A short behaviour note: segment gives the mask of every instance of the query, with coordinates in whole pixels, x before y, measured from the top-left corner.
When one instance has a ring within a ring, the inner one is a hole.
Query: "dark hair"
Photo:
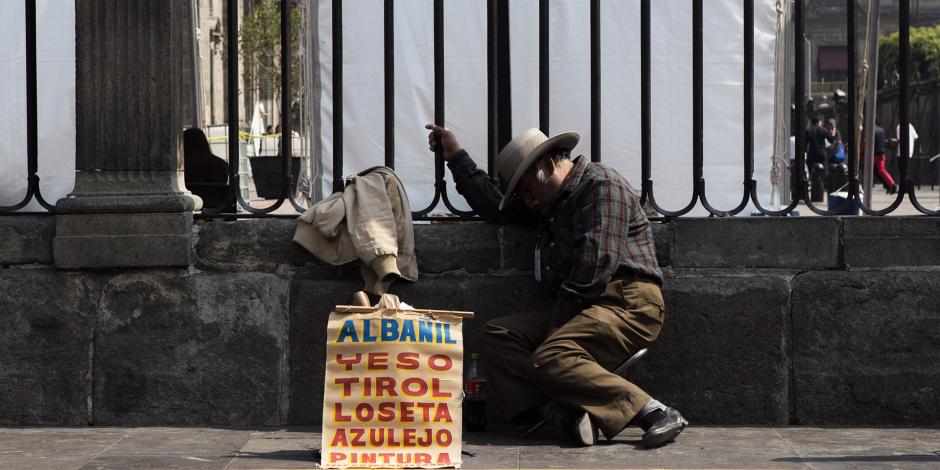
[[[207,137],[200,128],[189,128],[184,131],[183,136],[184,164],[186,182],[203,183],[226,183],[228,178],[227,163],[212,153]]]
[[[548,154],[556,164],[562,160],[570,160],[571,156],[571,150],[569,149],[556,148],[549,152]]]
[[[811,119],[811,123],[814,125],[818,125],[821,121],[820,117],[818,116],[813,116]]]
[[[557,165],[560,161],[565,160],[570,160],[571,149],[554,148],[548,151],[539,159],[548,157]],[[536,160],[529,168],[527,171],[533,175],[537,174],[538,169],[537,166],[538,160]]]

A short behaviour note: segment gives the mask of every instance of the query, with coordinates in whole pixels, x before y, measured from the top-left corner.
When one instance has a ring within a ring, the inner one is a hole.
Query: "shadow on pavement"
[[[775,462],[816,463],[835,462],[936,462],[940,465],[940,459],[937,455],[921,454],[907,454],[905,455],[869,455],[847,456],[830,456],[808,457],[790,457],[771,459]]]
[[[237,459],[255,459],[274,460],[299,461],[315,463],[319,463],[320,459],[320,454],[319,450],[313,450],[307,449],[305,450],[281,450],[269,452],[251,452],[239,451],[238,454],[230,457]]]

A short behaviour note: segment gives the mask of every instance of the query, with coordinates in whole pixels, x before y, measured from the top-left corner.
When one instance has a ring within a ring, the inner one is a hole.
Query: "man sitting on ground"
[[[665,312],[660,288],[663,278],[656,259],[651,227],[631,186],[614,170],[580,156],[571,161],[570,153],[580,139],[577,133],[563,133],[550,139],[537,129],[529,129],[512,140],[496,157],[495,165],[502,187],[498,186],[463,150],[450,130],[428,123],[430,151],[440,150],[453,175],[459,192],[484,219],[497,223],[519,223],[540,226],[533,273],[554,300],[552,311],[511,315],[488,322],[481,342],[492,400],[517,424],[540,420],[559,425],[580,445],[595,445],[599,430],[610,440],[631,424],[646,430],[642,441],[648,448],[671,442],[688,424],[679,412],[655,400],[637,386],[612,371],[633,354],[651,344],[659,335]]]

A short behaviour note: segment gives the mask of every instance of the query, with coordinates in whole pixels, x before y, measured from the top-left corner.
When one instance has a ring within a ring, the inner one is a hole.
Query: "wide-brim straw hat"
[[[503,198],[498,209],[502,210],[512,195],[518,182],[525,173],[538,159],[554,150],[563,150],[570,151],[576,146],[580,138],[579,134],[572,132],[563,133],[549,138],[537,128],[531,128],[524,131],[517,136],[502,149],[496,157],[494,163],[497,170],[497,174],[502,181],[510,181],[505,189]]]

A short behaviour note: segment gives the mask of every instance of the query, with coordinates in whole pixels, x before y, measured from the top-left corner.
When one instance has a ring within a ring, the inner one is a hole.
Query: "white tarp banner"
[[[692,192],[692,10],[688,0],[659,0],[651,2],[652,62],[652,176],[657,204],[668,210],[680,210],[690,201]],[[741,201],[743,186],[743,0],[708,0],[704,6],[704,174],[709,202],[720,209],[732,209]],[[434,161],[427,148],[424,124],[433,120],[433,0],[395,2],[395,96],[396,170],[406,186],[415,211],[426,207],[433,198]],[[641,182],[640,95],[640,0],[601,1],[602,161],[616,168],[639,190]],[[383,0],[344,2],[343,46],[344,58],[344,175],[384,162],[383,27]],[[445,122],[482,169],[486,167],[487,118],[486,95],[486,0],[448,0],[445,4]],[[587,155],[591,147],[590,122],[589,0],[554,0],[550,2],[550,132],[577,131],[583,137],[575,152]],[[769,171],[772,151],[774,91],[775,0],[757,0],[755,7],[755,67],[754,112],[755,174],[762,203],[769,207]],[[510,2],[513,134],[538,125],[538,0],[515,0]],[[321,115],[325,192],[332,188],[333,135],[331,1],[319,0],[319,38],[322,88]],[[459,209],[468,207],[456,192],[448,172],[448,195]],[[706,214],[700,204],[692,214]],[[436,210],[447,211],[440,203]]]
[[[74,1],[52,0],[37,0],[37,77],[38,99],[38,172],[42,197],[51,204],[71,192],[74,184],[76,135],[75,118],[75,26]],[[27,192],[26,51],[24,2],[8,0],[0,4],[0,205],[8,206],[19,203]],[[45,211],[34,199],[20,211]]]
[[[692,77],[691,6],[687,0],[658,0],[652,3],[652,176],[657,203],[669,210],[679,210],[690,200],[692,188]],[[704,174],[709,202],[721,209],[731,209],[741,200],[743,165],[743,0],[708,0],[704,7]],[[413,0],[395,3],[395,52],[396,170],[404,182],[416,211],[428,206],[433,197],[434,161],[427,148],[424,124],[433,120],[433,0]],[[38,0],[39,173],[43,196],[51,203],[71,192],[74,180],[75,127],[74,1]],[[383,0],[344,1],[344,175],[384,162]],[[601,1],[602,117],[602,161],[618,169],[635,187],[640,188],[640,82],[639,0]],[[483,169],[486,165],[486,0],[450,0],[445,3],[445,62],[446,124]],[[577,131],[583,138],[575,152],[588,154],[591,147],[590,123],[589,0],[555,0],[550,3],[550,132]],[[0,35],[0,206],[19,203],[26,191],[25,21],[22,2],[3,2]],[[755,7],[755,176],[762,202],[769,206],[769,171],[773,132],[775,19],[774,0],[757,0]],[[538,0],[515,0],[510,3],[513,133],[538,125]],[[321,134],[324,192],[332,188],[333,135],[332,122],[331,0],[307,0],[320,3],[318,17],[321,84]],[[448,192],[458,209],[469,208],[455,190],[448,172]],[[34,201],[23,210],[42,210]],[[700,204],[692,214],[705,214]]]

